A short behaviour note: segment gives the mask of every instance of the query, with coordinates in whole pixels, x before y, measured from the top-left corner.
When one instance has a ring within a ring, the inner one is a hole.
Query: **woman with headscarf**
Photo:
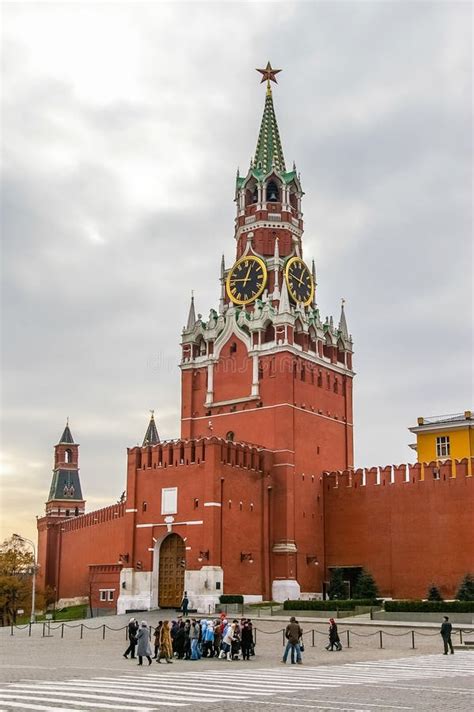
[[[169,621],[165,620],[161,626],[159,644],[159,655],[156,662],[160,663],[163,657],[167,663],[173,663],[172,658],[173,654],[172,643],[169,625]]]
[[[337,626],[334,619],[330,617],[329,622],[330,623],[329,630],[329,644],[325,647],[329,651],[333,651],[335,646],[336,651],[342,650],[342,646],[340,642]]]
[[[143,662],[143,657],[147,658],[149,665],[151,665],[152,661],[151,655],[152,653],[150,642],[150,631],[146,622],[147,621],[142,621],[137,635],[138,647],[137,645],[138,665],[142,666]]]

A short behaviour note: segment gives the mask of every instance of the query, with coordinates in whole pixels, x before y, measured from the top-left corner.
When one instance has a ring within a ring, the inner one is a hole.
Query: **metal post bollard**
[[[462,633],[463,633],[462,629],[459,630],[460,638],[460,644],[463,644],[463,640]]]
[[[14,634],[14,626],[12,622],[11,625],[11,631],[10,635],[13,636]]]
[[[380,641],[380,647],[382,650],[383,646],[383,634],[382,630],[379,631]]]
[[[350,648],[350,633],[349,628],[346,632],[347,638],[347,648]]]
[[[315,632],[313,628],[311,632],[312,634],[312,647],[315,647]]]
[[[45,624],[43,621],[42,628],[42,637],[45,637]]]
[[[83,639],[83,624],[81,624],[80,629],[80,639]]]
[[[64,623],[62,623],[61,628],[61,638],[65,637],[64,636]]]
[[[103,633],[102,637],[104,641],[105,639],[105,633],[106,627],[104,623],[103,628]]]
[[[31,633],[32,625],[30,621],[29,626],[28,638],[29,637],[31,637]]]
[[[415,631],[413,630],[411,631],[412,641],[412,649],[415,649]]]

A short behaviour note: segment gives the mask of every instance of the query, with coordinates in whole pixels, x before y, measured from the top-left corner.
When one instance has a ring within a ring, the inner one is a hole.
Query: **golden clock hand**
[[[299,282],[299,283],[304,285],[304,284],[303,280],[298,278],[294,273],[293,275],[291,276]]]
[[[250,271],[251,273],[252,263],[249,267],[247,274],[244,280],[244,286],[249,279]]]

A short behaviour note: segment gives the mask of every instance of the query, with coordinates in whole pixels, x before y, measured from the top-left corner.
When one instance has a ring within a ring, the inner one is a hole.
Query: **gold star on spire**
[[[281,69],[273,69],[269,61],[265,69],[256,69],[262,76],[261,83],[267,80],[267,89],[270,89],[270,81],[277,83],[276,74],[282,71]]]

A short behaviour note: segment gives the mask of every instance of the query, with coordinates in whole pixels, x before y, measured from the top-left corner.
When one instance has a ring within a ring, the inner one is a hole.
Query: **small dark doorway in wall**
[[[364,567],[360,566],[356,566],[342,567],[332,566],[328,568],[329,577],[334,569],[341,569],[343,573],[343,578],[347,588],[347,598],[351,598],[353,594],[357,581]],[[329,580],[323,582],[323,599],[328,600],[327,591],[330,583]]]

